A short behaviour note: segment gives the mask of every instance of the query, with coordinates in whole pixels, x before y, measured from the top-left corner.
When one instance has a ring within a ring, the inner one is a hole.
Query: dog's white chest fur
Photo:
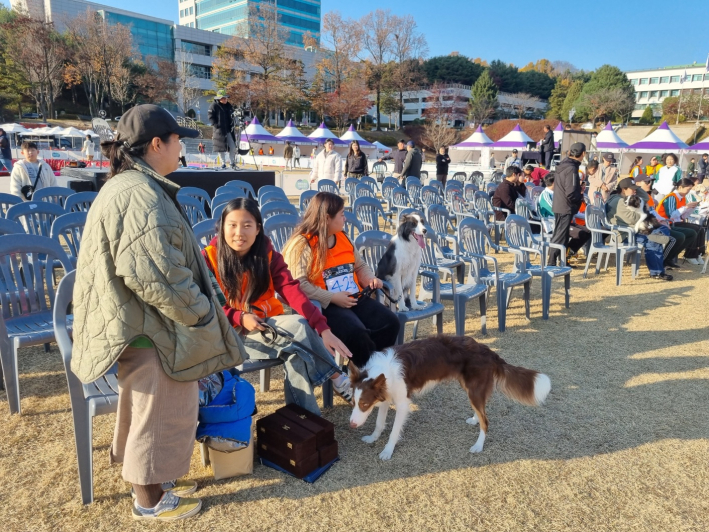
[[[397,235],[392,239],[395,249],[396,268],[391,278],[394,289],[401,298],[399,301],[399,309],[405,311],[409,308],[406,305],[405,298],[409,298],[410,304],[412,309],[416,309],[420,308],[416,301],[416,282],[418,273],[422,260],[422,249],[413,237],[408,240],[401,238]]]

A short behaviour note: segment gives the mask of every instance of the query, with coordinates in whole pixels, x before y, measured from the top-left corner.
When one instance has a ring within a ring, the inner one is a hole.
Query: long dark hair
[[[361,147],[358,141],[356,140],[352,140],[350,144],[348,153],[348,157],[355,155],[355,153],[353,147],[356,144],[358,148],[358,152],[359,154],[363,154]]]
[[[310,247],[309,239],[318,238],[317,245],[313,251],[312,261],[315,268],[311,268],[307,276],[314,277],[314,272],[321,272],[324,268],[327,259],[328,247],[327,236],[328,218],[334,218],[344,207],[344,200],[338,195],[326,192],[319,192],[311,200],[301,221],[295,229],[285,248],[288,248],[292,240],[293,248],[289,256],[300,257],[306,249]]]
[[[674,187],[671,192],[675,192],[680,187],[686,188],[688,187],[692,188],[694,187],[694,183],[695,182],[690,179],[686,178],[682,178]]]
[[[109,178],[131,169],[133,165],[132,159],[143,159],[152,141],[133,146],[129,147],[122,141],[114,140],[101,142],[101,149],[104,156],[108,159],[110,166]],[[168,143],[173,133],[169,132],[159,137],[162,142]]]
[[[640,163],[643,159],[642,156],[637,156],[634,160],[634,161],[631,167],[632,168],[640,164]]]
[[[235,308],[244,302],[251,306],[269,287],[271,279],[268,252],[268,240],[263,231],[263,223],[257,202],[249,198],[237,198],[229,202],[222,212],[219,225],[217,252],[219,274],[228,303]],[[246,210],[255,220],[259,230],[254,243],[247,253],[242,258],[226,243],[224,232],[224,225],[227,215],[235,210]],[[248,281],[243,294],[242,292],[242,280],[246,274]]]

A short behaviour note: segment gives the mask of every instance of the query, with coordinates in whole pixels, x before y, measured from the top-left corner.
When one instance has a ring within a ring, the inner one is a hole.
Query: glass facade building
[[[174,61],[174,49],[173,26],[159,22],[103,10],[97,11],[109,24],[119,24],[129,27],[135,42],[144,60],[150,57]]]
[[[195,0],[196,28],[231,35],[245,34],[242,29],[247,22],[250,7],[261,2],[273,3],[277,6],[281,26],[287,31],[286,44],[293,46],[303,47],[303,35],[309,31],[319,42],[321,22],[321,0]]]

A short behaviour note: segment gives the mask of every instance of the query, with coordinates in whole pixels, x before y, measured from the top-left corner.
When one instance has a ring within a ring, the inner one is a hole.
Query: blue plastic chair
[[[74,268],[76,267],[83,231],[86,224],[87,212],[73,212],[62,215],[56,218],[53,223],[51,229],[50,237],[55,240],[66,249],[69,249],[69,258]]]
[[[229,202],[238,198],[245,198],[246,196],[238,188],[234,188],[232,193],[228,192],[223,194],[218,194],[213,198],[210,207],[213,213],[211,217],[215,218],[214,213],[215,208],[220,205],[225,204]]]
[[[344,213],[345,217],[345,224],[343,229],[345,233],[350,238],[353,242],[355,238],[355,229],[357,230],[357,234],[363,233],[363,226],[359,221],[354,213],[345,211]]]
[[[218,226],[219,220],[211,219],[207,219],[193,226],[192,230],[201,249],[203,249],[208,246],[211,241],[218,233]]]
[[[299,202],[299,210],[302,216],[305,212],[312,198],[319,192],[314,190],[307,190],[302,193],[301,194]]]
[[[283,201],[274,201],[276,202],[271,202],[265,205],[260,209],[262,217],[264,221],[276,215],[281,214],[289,214],[298,217],[298,212],[296,208],[291,203]]]
[[[181,187],[177,194],[178,202],[182,197],[187,196],[192,197],[202,202],[203,209],[205,210],[209,207],[211,203],[211,199],[208,193],[203,189],[196,187]]]
[[[41,236],[50,237],[51,233],[51,226],[55,219],[67,213],[61,205],[46,201],[36,202],[32,201],[30,202],[25,202],[12,206],[7,212],[7,219],[21,222],[28,234]]]
[[[260,200],[263,195],[270,192],[275,192],[282,193],[285,197],[285,194],[284,190],[280,187],[273,185],[261,185],[263,186],[259,187],[258,194],[258,199]]]
[[[285,202],[289,202],[288,197],[282,189],[268,191],[258,197],[259,207],[262,207],[267,204],[274,201]]]
[[[47,187],[35,191],[32,196],[32,201],[37,202],[41,201],[53,203],[64,207],[67,198],[77,192],[67,187]]]
[[[229,187],[225,185],[218,187],[215,191],[215,195],[211,202],[213,203],[215,197],[222,196],[228,196],[232,199],[241,198],[246,198],[249,196],[241,188],[235,187]]]
[[[328,179],[320,179],[317,183],[318,192],[327,192],[339,195],[340,192],[336,182]]]
[[[506,314],[513,288],[520,285],[524,285],[524,295],[525,313],[528,320],[530,316],[529,300],[530,294],[530,287],[532,276],[529,272],[517,270],[509,273],[501,271],[495,258],[489,255],[489,249],[501,249],[493,243],[485,223],[473,218],[464,218],[458,226],[458,239],[461,257],[476,262],[476,267],[480,281],[488,286],[488,291],[494,287],[496,292],[498,311],[498,328],[500,332],[504,332],[506,325]],[[518,254],[517,250],[508,250]]]
[[[6,214],[9,208],[13,206],[24,202],[24,200],[18,196],[14,195],[15,194],[0,193],[0,209],[2,217],[6,217]]]
[[[209,218],[206,213],[202,201],[192,196],[183,195],[182,197],[178,197],[178,201],[186,216],[189,221],[191,226],[193,226]]]
[[[515,260],[515,270],[524,271],[541,278],[542,286],[542,295],[543,319],[548,319],[550,305],[552,282],[555,277],[564,277],[565,285],[565,306],[569,309],[570,299],[570,285],[572,269],[566,265],[566,246],[538,240],[534,236],[527,220],[519,215],[514,214],[507,217],[505,231],[507,243],[510,249],[518,250]],[[560,250],[561,266],[550,266],[546,264],[548,252],[548,248],[555,248]],[[530,255],[540,255],[540,265],[532,264]]]
[[[256,199],[257,195],[253,188],[251,184],[245,181],[241,180],[232,180],[227,182],[224,186],[228,187],[237,188],[243,191],[245,195],[246,194],[250,194],[251,198]]]
[[[362,226],[365,231],[379,231],[379,215],[386,221],[387,220],[387,216],[379,200],[367,197],[362,197],[355,200],[352,211],[357,220],[359,220]]]
[[[19,223],[15,221],[6,219],[4,218],[0,218],[0,235],[17,234],[26,234],[24,227]]]
[[[19,348],[47,344],[54,340],[52,308],[55,300],[56,283],[53,268],[46,265],[60,263],[64,274],[74,269],[71,262],[59,243],[49,237],[21,234],[0,236],[0,299],[2,310],[2,317],[0,321],[0,357],[9,406],[11,413],[21,413],[17,359]],[[47,260],[41,260],[39,256],[46,256]],[[60,209],[60,205],[51,205]]]
[[[281,254],[285,245],[299,221],[299,217],[289,214],[279,214],[264,220],[263,229],[265,235],[269,237],[275,249]]]
[[[64,205],[65,210],[67,213],[78,212],[88,212],[92,204],[98,195],[98,192],[84,191],[73,194],[66,198]]]

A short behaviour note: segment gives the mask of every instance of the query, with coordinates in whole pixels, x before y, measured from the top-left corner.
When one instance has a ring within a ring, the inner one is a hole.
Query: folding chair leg
[[[76,405],[72,404],[74,423],[74,427],[77,458],[80,487],[83,505],[90,504],[94,501],[93,482],[93,472],[92,419],[86,404],[83,401],[81,405]]]
[[[323,408],[331,408],[333,405],[333,385],[331,379],[327,379],[322,386]]]
[[[596,263],[595,273],[597,276],[600,272],[600,268],[605,252],[600,252],[599,250]]]
[[[623,263],[622,258],[623,258],[622,254],[619,250],[616,254],[616,285],[621,287],[622,279],[622,273]]]
[[[399,332],[396,345],[402,345],[404,341],[405,335],[405,330],[406,320],[400,316],[399,319],[400,329],[399,327]]]
[[[2,362],[3,375],[7,398],[11,414],[21,414],[21,409],[19,389],[19,379],[17,363],[17,349],[10,340],[4,340],[0,346],[0,358]]]
[[[481,331],[483,335],[487,335],[486,322],[486,294],[484,294],[479,297],[479,302],[481,318]]]
[[[260,370],[260,392],[267,392],[270,390],[271,368],[267,368]]]
[[[505,332],[506,312],[507,308],[506,305],[507,297],[506,290],[498,286],[497,291],[498,320],[498,328],[499,332]]]
[[[443,312],[440,312],[440,313],[436,315],[436,322],[437,334],[441,335],[442,333],[443,335]],[[464,329],[464,324],[463,327]]]
[[[589,269],[592,259],[594,253],[592,252],[588,252],[587,254],[587,258],[583,276],[584,279],[587,278],[587,273]]]
[[[552,278],[548,274],[544,274],[541,278],[542,282],[542,308],[543,310],[542,317],[544,320],[548,320],[549,316],[550,303]]]
[[[564,277],[565,285],[565,306],[567,309],[570,308],[570,287],[571,279],[570,274],[568,274]]]
[[[417,339],[417,335],[419,322],[418,320],[414,322],[413,333],[413,340],[415,340]]]
[[[524,295],[525,313],[527,320],[530,320],[530,291],[531,281],[527,281],[529,282],[524,283]]]

